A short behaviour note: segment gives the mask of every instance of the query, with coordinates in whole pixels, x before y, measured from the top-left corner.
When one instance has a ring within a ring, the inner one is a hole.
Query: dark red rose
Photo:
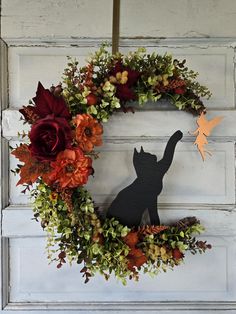
[[[54,115],[48,115],[47,117],[36,121],[33,125],[31,130],[29,136],[31,143],[29,147],[32,155],[37,159],[41,161],[52,161],[56,159],[58,153],[66,149],[71,147],[71,139],[72,141],[71,129],[66,119],[58,117],[54,117]]]
[[[53,93],[46,89],[45,90],[43,86],[39,81],[36,95],[37,96],[33,98],[34,104],[35,102],[34,112],[41,118],[45,118],[47,115],[54,114],[55,117],[61,117],[66,119],[70,119],[71,117],[67,106],[63,97],[61,96],[55,96]]]

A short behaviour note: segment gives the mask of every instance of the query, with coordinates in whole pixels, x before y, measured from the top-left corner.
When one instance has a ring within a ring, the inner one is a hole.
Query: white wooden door
[[[2,240],[1,262],[2,312],[23,313],[30,309],[34,313],[55,311],[52,313],[87,313],[94,310],[101,312],[144,312],[161,310],[165,313],[222,313],[228,309],[236,314],[236,225],[235,202],[235,150],[236,126],[234,61],[235,57],[236,2],[232,0],[221,1],[211,0],[200,1],[190,0],[173,1],[135,0],[121,1],[121,35],[126,38],[121,40],[121,50],[125,52],[138,46],[145,46],[149,51],[170,52],[178,58],[186,58],[189,65],[200,73],[200,81],[211,89],[214,97],[206,104],[209,109],[209,117],[223,115],[224,119],[221,125],[215,129],[209,145],[214,155],[203,163],[193,144],[193,139],[188,132],[194,129],[194,118],[186,113],[172,111],[170,107],[163,111],[140,111],[133,115],[116,114],[105,127],[105,142],[101,150],[101,159],[95,163],[96,181],[89,184],[97,203],[104,205],[110,202],[118,190],[133,179],[131,156],[134,147],[144,146],[148,150],[160,154],[169,135],[179,128],[184,132],[184,138],[178,147],[174,163],[165,180],[165,187],[160,198],[160,219],[165,223],[190,215],[196,215],[207,228],[203,237],[213,244],[213,249],[204,255],[186,257],[185,264],[154,279],[142,277],[138,283],[130,283],[125,287],[115,281],[106,282],[98,276],[86,285],[82,281],[78,266],[66,266],[59,270],[53,265],[48,265],[45,252],[45,238],[39,224],[32,220],[32,212],[27,195],[20,194],[21,188],[16,186],[17,179],[10,172],[17,162],[8,153],[8,145],[14,146],[18,141],[17,133],[25,128],[19,120],[18,109],[33,97],[39,80],[47,87],[58,82],[65,66],[67,55],[76,56],[82,64],[87,55],[96,49],[99,43],[111,35],[112,2],[108,0],[47,0],[2,0],[1,80],[2,130],[1,154]],[[106,164],[106,171],[106,179],[103,172]]]

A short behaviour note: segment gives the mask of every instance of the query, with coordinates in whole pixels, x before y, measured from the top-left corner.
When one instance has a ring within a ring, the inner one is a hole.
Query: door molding
[[[8,206],[9,195],[9,191],[7,181],[6,183],[6,178],[8,178],[9,170],[8,141],[1,136],[0,164],[0,175],[1,181],[0,185],[1,215],[0,219],[1,221],[1,228],[2,226],[2,210]],[[8,50],[7,45],[0,37],[0,96],[1,118],[2,122],[2,111],[8,107],[8,72],[7,68]],[[1,257],[0,264],[1,268],[0,281],[1,290],[0,303],[1,308],[3,308],[7,305],[8,301],[8,288],[9,280],[8,276],[9,272],[8,265],[8,242],[7,238],[2,238],[2,227],[1,229],[1,239],[0,243]]]
[[[119,43],[120,47],[154,47],[158,46],[165,47],[190,47],[201,46],[202,48],[217,47],[221,46],[235,48],[236,46],[236,37],[215,37],[210,38],[198,37],[200,38],[192,37],[167,37],[169,38],[161,37],[138,37],[121,37]],[[67,37],[52,37],[30,37],[26,38],[10,37],[3,38],[9,47],[35,47],[33,46],[42,47],[98,47],[102,43],[106,42],[111,45],[111,37],[77,37],[73,36],[69,38]]]
[[[70,303],[62,302],[52,303],[54,302],[46,303],[40,303],[42,302],[32,303],[23,302],[15,303],[10,303],[4,308],[7,310],[73,310],[102,311],[102,310],[111,312],[115,311],[147,311],[145,312],[156,310],[164,311],[169,310],[176,311],[199,310],[199,311],[203,310],[207,311],[212,310],[236,310],[236,302],[227,302],[223,301],[211,302],[206,302],[202,301],[196,302],[189,302],[167,301],[159,302],[153,301],[149,302],[143,301],[145,302],[139,301],[141,302],[78,302]]]

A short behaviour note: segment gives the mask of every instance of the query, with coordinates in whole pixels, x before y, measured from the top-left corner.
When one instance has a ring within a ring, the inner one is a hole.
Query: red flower
[[[114,82],[116,86],[116,95],[120,100],[125,101],[134,100],[136,99],[136,95],[132,88],[134,87],[138,80],[141,74],[141,73],[135,70],[133,70],[129,67],[125,66],[119,61],[115,65],[114,69],[110,72],[110,75],[116,79],[117,78],[117,74],[121,74],[121,75],[125,73],[127,78],[122,83],[122,80]]]
[[[54,117],[54,115],[48,115],[46,118],[38,120],[33,125],[31,130],[29,136],[31,143],[29,147],[31,153],[37,160],[42,161],[50,161],[55,160],[58,153],[70,147],[72,138],[71,133],[71,129],[68,123],[64,118]]]
[[[138,233],[134,231],[130,231],[124,238],[123,236],[123,241],[129,246],[130,250],[130,251],[127,257],[128,261],[128,262],[127,266],[129,270],[134,271],[135,271],[135,268],[133,267],[139,267],[143,265],[147,260],[146,256],[145,255],[141,249],[138,249],[135,247],[138,242]]]
[[[132,248],[127,257],[128,259],[128,266],[127,266],[129,270],[133,271],[135,270],[134,267],[140,267],[145,263],[147,262],[147,258],[144,254],[141,249]]]
[[[129,232],[123,239],[123,240],[130,248],[135,247],[135,246],[138,242],[138,233],[133,231]]]
[[[184,256],[184,254],[177,248],[176,248],[172,250],[172,254],[174,259],[178,260],[183,258]]]
[[[126,66],[124,66],[120,61],[116,63],[114,68],[111,72],[111,75],[117,76],[115,75],[119,72],[123,73],[121,72],[127,71],[128,73],[128,80],[126,84],[130,87],[136,84],[138,80],[139,76],[140,78],[141,73],[135,70],[132,70],[130,67]]]
[[[51,162],[52,172],[47,176],[46,181],[49,185],[54,184],[59,184],[61,188],[74,188],[83,185],[87,183],[88,177],[92,172],[92,159],[84,155],[81,149],[77,147],[73,149],[67,149],[59,153],[55,161]]]
[[[176,89],[174,89],[175,94],[177,94],[181,95],[185,93],[186,91],[186,90],[185,86],[181,87],[177,87]]]
[[[117,84],[116,91],[116,97],[123,101],[136,100],[136,95],[132,89],[131,90],[129,86],[125,84],[123,85],[119,84],[118,86]]]
[[[92,93],[91,93],[86,97],[87,101],[87,105],[89,106],[96,105],[98,100],[96,95],[95,95]]]
[[[67,106],[63,97],[61,96],[56,96],[48,90],[44,89],[43,85],[39,82],[36,94],[36,97],[32,98],[36,106],[34,108],[34,112],[41,118],[43,118],[47,116],[47,115],[54,114],[55,117],[59,117],[67,119],[70,119],[70,114]]]

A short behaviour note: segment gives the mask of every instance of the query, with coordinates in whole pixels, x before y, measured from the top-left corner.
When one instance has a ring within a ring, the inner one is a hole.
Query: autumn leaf
[[[19,170],[20,179],[17,183],[17,186],[25,183],[28,184],[33,184],[39,177],[48,172],[50,168],[49,163],[46,163],[40,162],[33,157],[32,156],[30,152],[29,148],[27,144],[21,144],[20,146],[13,150],[11,154],[15,156],[17,158],[22,162],[24,162],[24,165],[20,166],[20,172]]]
[[[167,229],[169,229],[169,227],[164,225],[157,226],[151,225],[147,225],[145,226],[140,226],[138,229],[138,234],[140,235],[144,235],[144,236],[153,234],[157,234]]]
[[[30,160],[31,158],[31,154],[29,148],[27,144],[20,144],[20,146],[19,146],[10,153],[13,155],[22,162],[26,162]]]
[[[132,248],[129,253],[127,257],[128,261],[128,265],[127,266],[129,270],[134,271],[134,267],[140,267],[145,263],[147,262],[147,258],[144,253],[143,253],[141,249]]]

